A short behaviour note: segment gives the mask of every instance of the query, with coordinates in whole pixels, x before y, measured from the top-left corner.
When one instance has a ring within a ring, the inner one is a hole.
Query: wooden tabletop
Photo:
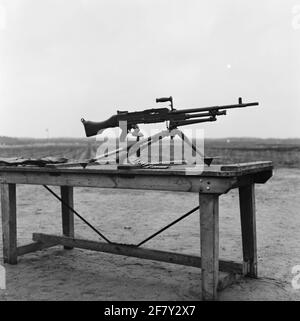
[[[272,171],[273,166],[271,161],[258,161],[258,162],[230,164],[224,165],[214,165],[202,167],[181,165],[171,166],[165,169],[145,168],[122,169],[118,169],[116,165],[105,165],[89,166],[85,169],[81,167],[68,167],[64,168],[63,166],[57,168],[53,167],[21,166],[0,166],[0,176],[11,173],[36,173],[43,174],[41,173],[58,174],[71,174],[69,173],[78,174],[101,174],[126,175],[130,174],[139,175],[164,176],[164,175],[171,176],[211,176],[232,177],[241,176],[249,174],[253,174],[266,171]]]

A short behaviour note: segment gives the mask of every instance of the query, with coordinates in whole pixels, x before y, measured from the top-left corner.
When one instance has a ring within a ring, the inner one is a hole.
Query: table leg
[[[257,276],[257,254],[256,231],[256,224],[255,201],[255,195],[254,184],[252,184],[247,186],[239,188],[240,215],[241,219],[242,240],[243,252],[243,259],[245,267],[245,276],[256,278]]]
[[[200,227],[201,249],[201,262],[202,284],[202,300],[216,300],[217,298],[218,275],[219,271],[219,208],[218,201],[219,195],[215,194],[203,194],[199,193],[200,215]]]
[[[62,203],[61,207],[62,215],[62,223],[63,235],[69,237],[74,237],[74,213],[67,207]],[[72,209],[74,205],[73,196],[73,187],[71,186],[61,186],[61,197],[64,203],[68,204]],[[69,247],[65,246],[64,249],[71,249],[74,247]]]
[[[2,222],[3,246],[3,255],[5,263],[13,264],[17,264],[17,229],[16,206],[16,184],[1,184],[1,200]]]

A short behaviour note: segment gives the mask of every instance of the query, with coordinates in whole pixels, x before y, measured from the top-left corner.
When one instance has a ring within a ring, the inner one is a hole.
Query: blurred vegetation
[[[221,157],[214,160],[214,164],[227,163],[235,163],[257,161],[265,161],[263,160],[273,161],[275,167],[279,167],[300,168],[300,139],[273,139],[245,138],[227,138],[223,139],[205,139],[205,154],[208,156],[217,156]],[[90,158],[96,155],[100,143],[94,138],[60,138],[42,139],[22,138],[0,137],[0,157],[15,157],[34,158],[50,156],[65,157],[71,160],[80,160]],[[157,148],[153,154],[158,160]],[[175,159],[180,159],[180,154],[176,153]],[[166,147],[164,143],[163,153],[167,153]],[[147,150],[142,152],[142,156]],[[181,144],[179,141],[175,144]]]

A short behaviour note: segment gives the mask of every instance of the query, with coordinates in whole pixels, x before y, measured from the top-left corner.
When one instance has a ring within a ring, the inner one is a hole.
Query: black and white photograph
[[[94,301],[107,303],[99,315],[122,319],[155,316],[193,316],[200,301],[300,301],[300,0],[0,0],[0,244],[0,301]],[[144,308],[133,308],[139,302],[150,303]]]

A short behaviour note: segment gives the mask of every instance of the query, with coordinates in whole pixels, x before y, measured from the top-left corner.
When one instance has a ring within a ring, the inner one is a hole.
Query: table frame
[[[254,184],[259,183],[265,183],[272,175],[272,162],[258,162],[254,163],[213,166],[205,169],[202,173],[198,171],[177,169],[159,170],[142,169],[128,170],[107,169],[33,168],[0,167],[0,174],[3,251],[4,263],[17,264],[17,256],[58,245],[63,245],[65,249],[80,248],[171,263],[197,267],[201,268],[202,280],[202,300],[214,300],[218,298],[217,292],[235,280],[237,275],[247,276],[253,278],[257,278],[257,247],[256,240],[255,195]],[[28,184],[60,186],[61,199],[72,208],[74,204],[73,193],[73,187],[89,187],[160,190],[191,192],[195,192],[199,194],[200,233],[201,257],[151,249],[122,244],[98,242],[88,240],[76,239],[74,231],[74,213],[62,203],[61,211],[62,217],[62,236],[37,233],[33,234],[33,243],[17,247],[17,223],[16,184]],[[223,260],[219,260],[219,197],[234,188],[239,188],[239,198],[243,255],[243,263]],[[226,277],[220,280],[219,271],[227,272]]]

